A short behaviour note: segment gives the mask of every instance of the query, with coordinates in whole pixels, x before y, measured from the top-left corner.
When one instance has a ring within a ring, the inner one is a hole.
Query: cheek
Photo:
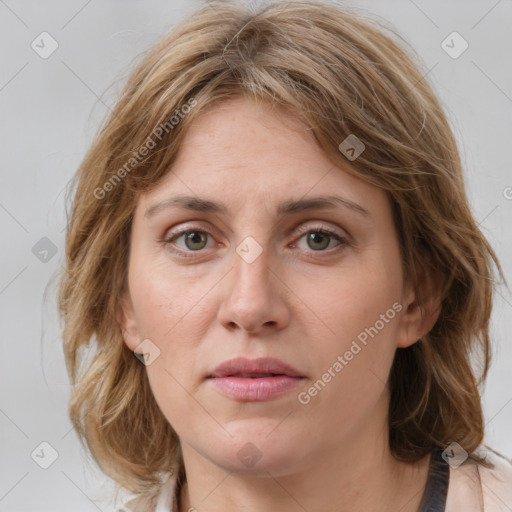
[[[152,339],[158,340],[160,344],[166,345],[170,340],[195,339],[194,331],[200,332],[206,321],[205,306],[205,295],[215,284],[214,276],[205,276],[200,278],[177,271],[166,262],[161,263],[148,260],[146,264],[143,258],[139,257],[130,268],[130,288],[140,334]]]
[[[298,297],[305,298],[307,317],[300,315],[302,319],[307,318],[312,325],[316,325],[317,336],[324,341],[321,346],[331,346],[336,349],[357,337],[359,333],[372,326],[392,307],[394,303],[401,300],[401,274],[394,264],[384,260],[375,253],[366,258],[354,258],[351,264],[329,269],[324,275],[320,272],[314,277],[297,276],[294,282],[294,291]],[[389,332],[396,322],[388,321],[384,330]],[[385,320],[393,320],[397,313],[393,309]]]
[[[302,281],[303,285],[297,292],[308,298],[307,303],[311,309],[309,317],[316,333],[314,347],[310,347],[311,358],[318,373],[315,377],[321,381],[318,386],[323,396],[318,402],[325,400],[338,405],[338,412],[344,407],[360,408],[364,404],[374,403],[384,390],[395,352],[401,303],[401,273],[399,264],[379,257],[375,251],[375,258],[360,259],[357,263],[330,273],[329,279],[316,281],[316,287],[311,287],[310,282]]]
[[[199,359],[198,354],[208,326],[211,322],[211,308],[205,298],[207,291],[214,286],[215,281],[211,278],[194,279],[171,272],[169,265],[152,263],[144,266],[142,261],[135,260],[130,279],[130,289],[136,315],[140,338],[149,339],[158,347],[159,355],[147,368],[148,377],[153,394],[162,411],[170,423],[179,427],[184,411],[189,411],[197,405],[196,417],[204,417],[204,411],[191,398],[198,385],[198,376],[205,370],[198,365]]]
[[[148,378],[152,393],[157,404],[167,421],[179,435],[180,439],[196,439],[204,434],[204,428],[214,431],[218,426],[212,419],[208,412],[194,397],[195,393],[187,377],[190,373],[185,364],[181,364],[176,367],[171,367],[163,356],[155,361],[151,366],[147,367]],[[175,349],[172,357],[178,357]]]

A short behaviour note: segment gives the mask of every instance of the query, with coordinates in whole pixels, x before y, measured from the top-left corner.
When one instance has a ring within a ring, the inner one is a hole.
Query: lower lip
[[[252,378],[236,377],[209,378],[213,386],[221,393],[231,398],[244,401],[265,401],[278,396],[295,387],[302,379],[302,377],[278,376],[273,377]]]

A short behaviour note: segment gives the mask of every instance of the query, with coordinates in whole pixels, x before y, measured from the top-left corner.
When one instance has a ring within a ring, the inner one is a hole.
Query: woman
[[[491,311],[493,263],[502,277],[500,265],[469,210],[456,143],[439,103],[414,63],[392,38],[358,17],[327,3],[303,1],[273,4],[255,14],[240,6],[214,2],[191,16],[153,49],[133,73],[121,97],[77,173],[75,194],[67,236],[67,267],[60,284],[60,310],[65,322],[64,349],[74,388],[69,407],[73,424],[104,472],[135,496],[122,510],[164,511],[209,510],[492,511],[512,509],[512,465],[504,458],[483,446],[484,426],[478,385],[485,379],[489,363],[489,320]],[[97,347],[87,361],[80,352],[94,339]],[[479,375],[471,367],[470,356],[482,363]]]

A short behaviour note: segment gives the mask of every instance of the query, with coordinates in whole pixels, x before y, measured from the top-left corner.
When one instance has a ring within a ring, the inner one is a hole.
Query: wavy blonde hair
[[[188,127],[207,106],[238,96],[281,108],[305,121],[330,159],[363,180],[383,189],[390,199],[400,244],[404,275],[426,301],[434,291],[442,302],[440,315],[432,330],[410,348],[397,350],[390,377],[389,442],[396,459],[415,462],[433,449],[456,441],[470,453],[482,442],[484,431],[479,386],[486,376],[490,359],[489,328],[493,289],[493,262],[503,279],[503,274],[495,253],[477,226],[468,205],[457,146],[445,115],[428,82],[412,58],[386,29],[327,2],[295,1],[268,5],[257,12],[228,2],[210,2],[175,28],[148,53],[133,72],[120,97],[84,159],[73,181],[74,196],[66,236],[66,267],[60,279],[59,302],[66,362],[73,388],[69,406],[71,422],[103,471],[138,497],[139,506],[150,510],[165,474],[178,470],[184,476],[178,436],[161,412],[151,392],[144,367],[125,346],[118,321],[119,297],[126,292],[128,251],[132,217],[138,196],[156,186],[169,171]],[[350,165],[337,147],[351,133],[365,143],[365,151]],[[142,158],[140,150],[162,125],[169,128]],[[194,103],[171,129],[168,120],[185,111],[183,105]],[[90,348],[89,358],[81,350]]]

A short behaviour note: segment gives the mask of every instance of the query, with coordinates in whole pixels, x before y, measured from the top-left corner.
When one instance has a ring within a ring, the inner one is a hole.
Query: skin
[[[121,298],[119,319],[126,343],[132,351],[146,338],[159,348],[161,355],[145,368],[158,405],[180,438],[188,481],[180,493],[180,510],[227,511],[411,511],[417,510],[426,482],[429,456],[415,464],[400,463],[392,457],[388,444],[387,414],[389,401],[387,381],[395,350],[413,344],[432,327],[439,313],[422,314],[414,291],[403,279],[398,240],[388,199],[383,191],[352,176],[327,158],[304,123],[298,120],[238,97],[204,111],[189,129],[172,170],[156,188],[138,200],[132,226],[127,295]],[[300,370],[305,379],[294,389],[265,402],[243,402],[221,395],[205,377],[221,362],[236,356],[278,358]],[[308,389],[348,350],[358,334],[374,324],[396,302],[403,307],[307,405],[297,401],[298,393]],[[343,206],[276,216],[276,205],[287,200],[335,194],[361,205],[370,215],[364,215]],[[162,209],[148,218],[145,214],[152,205],[179,194],[190,195],[225,203],[229,213],[193,212],[180,207]],[[256,240],[263,252],[250,264],[235,251],[248,235]],[[236,454],[250,441],[261,458],[250,468]],[[177,229],[211,232],[186,243],[185,236],[168,242]],[[316,233],[319,227],[332,230],[348,243],[328,237],[308,241],[308,233]],[[189,256],[178,255],[171,247]]]

